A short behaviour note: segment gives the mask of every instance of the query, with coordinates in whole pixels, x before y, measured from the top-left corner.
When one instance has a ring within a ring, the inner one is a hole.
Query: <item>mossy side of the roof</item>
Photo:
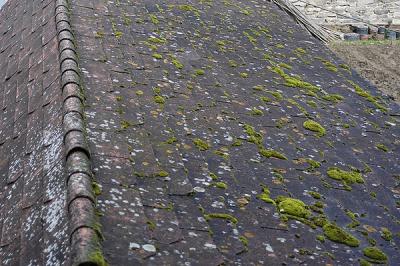
[[[162,1],[118,1],[94,1],[72,6],[72,22],[77,38],[87,102],[86,109],[89,141],[93,155],[94,170],[100,189],[98,203],[105,240],[103,246],[106,259],[113,265],[131,262],[212,264],[231,263],[276,265],[282,263],[353,265],[366,262],[399,263],[399,223],[399,107],[351,70],[273,3],[262,1],[175,1],[169,5]]]

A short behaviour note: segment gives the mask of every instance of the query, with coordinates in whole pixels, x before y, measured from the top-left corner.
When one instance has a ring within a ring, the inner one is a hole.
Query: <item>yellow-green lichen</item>
[[[358,247],[360,243],[360,241],[349,233],[345,231],[336,225],[331,223],[326,223],[323,227],[324,235],[330,240],[334,242],[341,243],[347,245],[351,247]]]
[[[317,136],[321,137],[325,135],[326,133],[326,131],[324,127],[318,123],[312,120],[308,120],[303,123],[303,127],[306,129],[317,133]]]

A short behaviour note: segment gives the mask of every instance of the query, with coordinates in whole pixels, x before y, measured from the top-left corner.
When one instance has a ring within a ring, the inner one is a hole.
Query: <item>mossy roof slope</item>
[[[71,23],[75,32],[86,99],[87,135],[91,151],[100,220],[104,239],[103,246],[104,256],[111,265],[142,263],[158,265],[217,265],[222,263],[250,265],[307,264],[354,265],[360,259],[370,260],[363,253],[364,248],[373,245],[380,247],[392,265],[400,263],[399,238],[399,107],[351,70],[291,18],[272,3],[265,1],[126,1],[95,1],[71,1]]]

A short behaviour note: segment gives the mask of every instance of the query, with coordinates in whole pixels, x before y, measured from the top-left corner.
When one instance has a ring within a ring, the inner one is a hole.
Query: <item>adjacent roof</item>
[[[0,175],[4,181],[1,202],[2,231],[0,257],[4,264],[64,264],[99,265],[200,265],[239,264],[248,265],[313,264],[357,264],[359,259],[394,264],[400,261],[398,249],[399,165],[399,107],[350,69],[272,3],[263,1],[149,1],[88,1],[80,0],[69,1],[70,11],[66,0],[32,2],[20,0],[10,0],[0,13],[0,64],[1,74]],[[40,219],[29,219],[29,212],[38,211]],[[31,14],[32,19],[18,20],[24,13]],[[373,245],[380,249],[364,249]]]
[[[0,265],[67,265],[69,260],[69,221],[65,207],[66,195],[63,142],[62,113],[62,97],[58,55],[58,43],[54,17],[55,13],[55,1],[37,1],[11,0],[1,8],[0,17],[0,188]]]

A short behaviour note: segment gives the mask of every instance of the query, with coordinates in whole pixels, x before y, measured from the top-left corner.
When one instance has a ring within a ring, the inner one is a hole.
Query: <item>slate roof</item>
[[[222,264],[255,265],[303,264],[308,265],[358,265],[360,259],[372,261],[366,248],[374,245],[385,253],[379,262],[395,265],[399,263],[399,106],[362,79],[272,3],[265,1],[130,1],[76,0],[38,1],[10,0],[0,11],[1,122],[0,127],[1,222],[0,257],[4,265],[69,265],[218,265]]]

